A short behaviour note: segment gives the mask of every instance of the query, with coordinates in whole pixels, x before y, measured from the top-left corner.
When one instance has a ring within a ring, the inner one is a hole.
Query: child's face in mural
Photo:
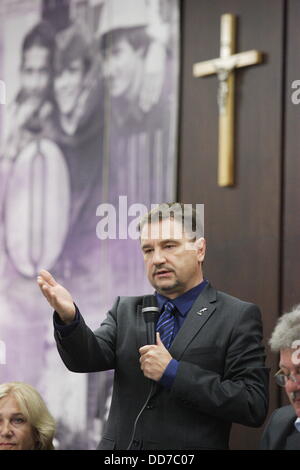
[[[135,49],[123,36],[106,49],[104,59],[104,76],[107,82],[111,95],[116,98],[119,97],[125,97],[129,100],[134,97],[134,92],[137,84],[136,83],[137,72],[140,68],[142,61],[142,49]]]
[[[0,399],[0,450],[32,450],[35,448],[34,439],[34,432],[32,426],[28,422],[22,413],[16,400],[11,394]]]
[[[84,72],[85,69],[83,59],[76,59],[68,64],[68,67],[64,68],[60,73],[55,76],[54,83],[54,88],[55,96],[59,109],[61,113],[67,115],[72,113],[77,105],[79,96],[82,90],[83,82],[85,73]]]
[[[22,89],[28,97],[40,98],[41,100],[45,96],[49,86],[51,73],[49,65],[49,51],[47,48],[40,46],[33,46],[24,53],[21,71],[21,75]]]

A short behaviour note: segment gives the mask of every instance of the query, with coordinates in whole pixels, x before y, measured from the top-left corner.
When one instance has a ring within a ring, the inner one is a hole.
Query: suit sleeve
[[[182,400],[187,406],[227,421],[234,422],[249,426],[260,426],[266,417],[268,405],[268,369],[264,367],[264,349],[261,343],[262,337],[262,329],[261,316],[258,307],[252,304],[246,304],[247,306],[240,314],[230,334],[225,352],[223,372],[222,374],[201,367],[194,363],[180,361],[176,377],[172,387],[171,393]]]
[[[83,318],[79,312],[79,323],[70,334],[64,337],[55,329],[55,338],[57,345],[58,351],[64,363],[68,369],[74,372],[94,372],[112,369],[115,367],[115,352],[117,315],[117,311],[119,300],[119,296],[113,307],[108,313],[106,318],[98,329],[93,333],[85,323]]]

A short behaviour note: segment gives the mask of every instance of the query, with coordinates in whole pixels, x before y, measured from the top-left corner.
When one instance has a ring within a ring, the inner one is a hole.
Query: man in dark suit
[[[205,241],[202,230],[197,233],[197,218],[194,210],[188,210],[188,205],[175,204],[171,205],[161,205],[145,216],[140,223],[140,242],[149,281],[155,289],[155,296],[162,313],[157,322],[157,341],[155,345],[147,344],[147,327],[141,312],[143,297],[119,297],[98,330],[93,333],[86,325],[69,292],[56,282],[49,273],[42,271],[38,279],[41,290],[55,310],[55,335],[60,355],[68,368],[75,372],[90,372],[111,369],[115,369],[113,396],[107,425],[99,449],[227,449],[232,421],[249,426],[260,426],[265,419],[268,403],[268,373],[264,365],[264,350],[261,343],[262,335],[261,317],[258,307],[217,291],[203,278],[202,265],[205,255]]]
[[[274,330],[270,340],[271,349],[275,352],[280,352],[280,370],[276,373],[275,378],[278,385],[284,388],[291,405],[282,407],[274,411],[265,429],[261,443],[261,449],[268,450],[274,450],[278,449],[285,450],[300,450],[300,347],[300,304],[289,313],[283,315],[279,320]]]

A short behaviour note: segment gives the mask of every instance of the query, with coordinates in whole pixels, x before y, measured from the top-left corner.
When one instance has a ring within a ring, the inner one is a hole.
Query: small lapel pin
[[[207,310],[209,309],[205,307],[206,308],[202,308],[199,312],[198,310],[197,314],[202,315],[202,313],[206,311]]]

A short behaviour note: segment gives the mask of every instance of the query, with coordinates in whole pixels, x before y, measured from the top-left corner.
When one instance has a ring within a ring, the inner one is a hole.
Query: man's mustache
[[[300,399],[300,390],[296,390],[298,391],[292,392],[290,393],[290,397],[292,401],[297,401],[295,400]]]
[[[175,272],[174,269],[173,269],[169,267],[164,265],[165,266],[160,266],[155,268],[153,272],[153,276],[154,275],[162,271],[166,271]]]

